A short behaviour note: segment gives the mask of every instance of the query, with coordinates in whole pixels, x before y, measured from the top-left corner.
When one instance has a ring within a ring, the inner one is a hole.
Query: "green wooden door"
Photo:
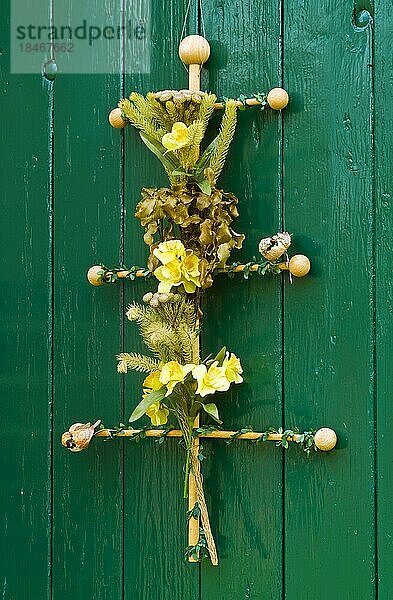
[[[204,441],[204,475],[213,529],[220,553],[220,566],[186,564],[182,557],[186,537],[181,488],[182,453],[173,439],[162,446],[147,441],[140,447],[121,441],[107,444],[98,439],[86,453],[71,455],[60,446],[60,435],[71,422],[100,418],[109,425],[128,419],[141,378],[130,374],[125,380],[115,370],[115,354],[140,345],[135,330],[124,323],[124,307],[150,287],[140,282],[94,289],[85,280],[86,268],[98,262],[144,264],[147,252],[133,214],[141,187],[165,183],[161,168],[129,127],[123,134],[108,127],[107,112],[128,92],[186,87],[186,75],[176,55],[187,3],[180,0],[145,3],[149,15],[150,69],[133,73],[121,39],[107,48],[118,68],[118,75],[61,74],[51,81],[42,76],[10,73],[10,6],[4,6],[1,23],[2,257],[2,346],[1,377],[3,394],[0,588],[3,600],[40,599],[198,600],[287,599],[389,600],[393,595],[392,459],[390,365],[393,341],[391,255],[393,245],[392,172],[393,93],[391,39],[393,12],[391,2],[335,2],[328,0],[208,0],[192,3],[187,33],[204,28],[213,50],[201,86],[223,97],[249,95],[283,84],[292,99],[284,114],[251,110],[240,114],[236,140],[220,184],[240,197],[238,228],[248,236],[238,259],[250,259],[260,238],[285,228],[294,234],[294,249],[311,257],[312,275],[289,286],[288,279],[218,280],[206,299],[202,344],[207,354],[226,342],[242,358],[246,382],[227,395],[220,410],[229,429],[251,424],[256,428],[330,426],[339,433],[339,447],[328,455],[305,456],[294,447],[285,452],[270,445]],[[133,3],[111,0],[89,6],[92,21],[107,22],[114,10],[134,11]]]

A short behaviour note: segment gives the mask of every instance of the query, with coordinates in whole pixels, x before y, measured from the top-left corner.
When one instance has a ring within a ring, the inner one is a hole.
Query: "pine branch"
[[[213,153],[210,162],[210,167],[213,172],[215,181],[217,180],[224,166],[225,162],[235,131],[237,119],[237,109],[235,100],[228,100],[225,105],[225,110],[221,124],[216,148]]]
[[[154,93],[149,92],[146,97],[147,102],[153,115],[157,122],[161,124],[162,127],[168,131],[171,131],[172,126],[174,122],[172,118],[169,116],[162,103],[159,102],[155,97]]]
[[[130,96],[130,100],[124,99],[119,101],[119,106],[128,120],[138,129],[139,129],[158,140],[161,141],[162,136],[167,132],[157,124],[151,111],[149,106],[144,97],[134,92]]]
[[[202,98],[200,105],[199,104],[198,119],[203,122],[204,131],[205,133],[210,118],[214,111],[214,105],[217,99],[214,94],[205,94]]]
[[[147,356],[136,353],[121,353],[116,357],[119,362],[117,366],[117,370],[122,373],[126,373],[130,369],[135,370],[141,372],[151,372],[157,370],[159,366],[159,362],[156,360]]]

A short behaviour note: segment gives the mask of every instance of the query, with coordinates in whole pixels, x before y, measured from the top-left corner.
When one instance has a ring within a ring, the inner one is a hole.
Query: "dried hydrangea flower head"
[[[83,423],[76,423],[71,426],[68,431],[63,434],[61,439],[62,445],[68,449],[73,452],[79,452],[88,447],[89,444],[94,434],[96,427],[100,425],[101,421],[99,420],[92,425],[89,423],[81,424]]]
[[[202,98],[207,95],[203,92],[194,92],[190,90],[185,89],[181,90],[167,90],[159,91],[153,94],[155,99],[164,104],[167,102],[172,102],[176,105],[187,103],[192,103],[198,105],[200,105]]]
[[[289,247],[291,243],[291,235],[286,232],[278,232],[278,233],[270,237],[262,239],[259,244],[259,251],[263,257],[270,261],[276,260],[282,256],[286,252]]]

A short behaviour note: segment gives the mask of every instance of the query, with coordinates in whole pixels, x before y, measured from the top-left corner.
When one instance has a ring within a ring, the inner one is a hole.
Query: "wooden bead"
[[[314,442],[317,448],[322,451],[329,451],[333,449],[336,445],[337,441],[337,436],[333,429],[327,428],[320,428],[315,434],[314,438]]]
[[[101,286],[104,284],[103,275],[103,267],[99,265],[95,265],[90,268],[87,273],[87,278],[90,284],[94,286]]]
[[[267,101],[270,107],[275,110],[280,110],[286,107],[289,101],[289,97],[287,91],[282,88],[274,88],[267,94]]]
[[[294,255],[290,260],[288,264],[288,269],[293,276],[298,277],[303,277],[308,274],[311,268],[311,263],[307,256],[303,255]]]
[[[184,64],[189,65],[193,64],[202,65],[207,61],[210,55],[210,46],[208,42],[204,37],[197,35],[191,35],[181,40],[179,47],[179,54],[180,58]]]
[[[122,112],[120,108],[114,108],[110,113],[108,117],[109,122],[112,127],[120,129],[125,127],[127,123],[127,121],[123,119],[122,114]]]

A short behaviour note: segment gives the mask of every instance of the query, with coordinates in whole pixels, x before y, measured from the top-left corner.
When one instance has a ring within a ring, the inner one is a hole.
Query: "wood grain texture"
[[[0,563],[0,585],[1,597],[6,600],[26,597],[26,590],[33,590],[37,598],[49,598],[51,485],[50,469],[51,459],[51,327],[52,312],[51,291],[51,198],[49,165],[51,160],[50,139],[50,117],[52,101],[52,86],[44,83],[40,75],[10,75],[10,62],[9,32],[10,23],[9,4],[4,3],[0,25],[1,52],[0,57],[0,78],[2,122],[0,132],[2,152],[1,167],[1,217],[0,221],[1,243],[1,357],[0,376],[2,395],[2,419],[3,431],[0,444],[1,483],[0,490],[0,528],[2,544]],[[18,110],[18,118],[14,118],[17,97],[24,108]]]
[[[203,73],[202,87],[223,96],[251,95],[283,84],[292,98],[283,115],[254,108],[240,114],[235,143],[220,183],[239,197],[240,218],[233,225],[247,236],[244,249],[232,258],[245,261],[257,254],[258,240],[284,227],[294,234],[293,252],[306,253],[312,260],[312,274],[290,286],[287,279],[251,276],[250,281],[220,275],[206,297],[202,336],[203,353],[216,352],[224,343],[242,359],[245,382],[217,400],[226,428],[251,424],[257,430],[282,422],[288,427],[330,426],[340,434],[337,450],[308,458],[295,446],[286,451],[242,441],[203,440],[205,488],[220,559],[219,566],[187,564],[182,557],[187,535],[182,489],[183,451],[172,438],[162,446],[148,439],[139,447],[129,441],[110,443],[94,442],[88,452],[73,455],[60,446],[60,435],[71,422],[100,418],[109,425],[126,420],[140,397],[142,374],[118,375],[114,356],[121,350],[143,350],[135,327],[123,318],[126,305],[157,285],[155,281],[139,281],[93,289],[84,278],[88,267],[101,262],[145,265],[147,254],[142,228],[133,216],[142,186],[167,185],[165,173],[130,126],[122,132],[110,129],[106,116],[125,92],[186,87],[187,75],[176,55],[187,1],[108,0],[91,3],[92,21],[110,23],[123,6],[125,16],[137,5],[149,7],[151,71],[121,76],[121,61],[129,67],[134,57],[124,54],[120,43],[107,46],[119,75],[61,75],[52,84],[38,76],[9,74],[9,7],[2,8],[0,62],[2,169],[1,369],[4,426],[1,441],[2,484],[0,488],[1,535],[0,588],[3,600],[35,599],[200,600],[297,600],[301,599],[390,600],[393,588],[392,451],[391,357],[393,349],[391,253],[393,244],[392,179],[392,6],[388,0],[378,1],[372,26],[372,3],[292,0],[202,0],[203,20],[213,53]],[[185,34],[203,32],[197,1],[193,2]],[[21,97],[26,103],[14,114]]]
[[[218,545],[220,565],[213,568],[208,563],[202,564],[201,599],[206,600],[220,598],[281,598],[281,543],[282,525],[281,502],[282,462],[281,453],[272,448],[261,448],[240,441],[228,447],[224,442],[205,440],[203,445],[207,460],[203,465],[213,530]],[[281,423],[281,310],[280,279],[252,277],[247,282],[241,277],[218,276],[212,289],[208,291],[205,299],[202,338],[203,354],[215,353],[224,345],[241,358],[244,370],[244,383],[216,400],[226,428],[236,428],[250,424],[255,428]],[[278,3],[253,1],[217,2],[213,0],[203,3],[205,21],[212,52],[207,68],[206,87],[221,97],[249,96],[259,91],[267,91],[280,83],[280,16]],[[258,243],[261,238],[276,232],[281,227],[281,181],[280,130],[281,118],[279,114],[254,108],[238,113],[238,127],[233,147],[219,184],[226,190],[231,190],[238,196],[240,217],[234,222],[235,230],[247,234],[243,250],[232,254],[232,260],[248,260],[258,253]]]
[[[376,476],[377,480],[377,530],[379,599],[386,600],[392,596],[393,584],[393,520],[392,516],[393,494],[393,473],[392,468],[393,442],[390,429],[393,418],[391,383],[393,347],[393,291],[391,261],[393,242],[393,228],[392,147],[393,113],[391,101],[393,90],[392,74],[393,64],[391,46],[393,7],[389,1],[376,3],[375,24],[375,163],[376,186],[375,193],[376,215],[376,296],[377,305],[376,326],[377,336],[376,340],[377,426],[376,430],[377,454]]]
[[[59,72],[55,86],[55,330],[54,467],[53,599],[68,598],[123,598],[123,526],[122,445],[93,445],[86,454],[70,455],[60,444],[60,435],[71,422],[101,419],[114,421],[122,411],[121,382],[117,373],[115,356],[121,343],[121,289],[114,286],[104,290],[92,288],[86,280],[86,270],[93,264],[104,262],[107,257],[118,261],[121,236],[121,134],[110,127],[107,119],[108,113],[120,95],[121,75],[63,75]],[[96,22],[113,23],[116,4],[111,1],[92,6],[92,17]],[[107,45],[114,61],[119,63],[120,43]],[[72,10],[73,0],[69,0],[68,8]]]
[[[304,252],[312,259],[312,272],[308,278],[286,287],[284,331],[285,347],[285,410],[287,427],[294,423],[302,428],[315,424],[335,427],[340,441],[339,448],[328,455],[319,455],[308,461],[289,452],[286,456],[285,485],[285,597],[289,600],[307,599],[318,598],[375,598],[374,497],[374,433],[373,412],[374,394],[373,349],[374,345],[373,302],[373,151],[371,117],[373,88],[372,83],[372,29],[353,27],[353,5],[326,0],[310,3],[287,0],[285,4],[284,51],[284,82],[292,94],[285,121],[284,170],[285,226],[295,234],[295,250]]]
[[[187,545],[187,532],[186,521],[187,501],[182,501],[184,451],[178,444],[171,441],[160,447],[151,440],[147,440],[139,447],[128,441],[125,445],[125,600],[171,600],[175,599],[194,600],[199,599],[199,565],[185,563],[184,552]],[[186,3],[173,0],[163,3],[158,0],[153,0],[151,4],[151,71],[144,75],[127,75],[125,82],[125,92],[127,96],[134,90],[143,93],[165,89],[182,89],[187,87],[187,74],[178,58],[178,48],[185,11]],[[134,214],[142,187],[167,186],[168,182],[165,172],[157,159],[147,150],[135,129],[129,126],[125,132],[125,204],[126,216],[125,239],[125,264],[147,264],[148,248],[143,241],[143,230]],[[129,372],[125,377],[125,423],[140,398],[144,375]],[[140,301],[143,294],[148,290],[157,290],[157,282],[153,280],[146,282],[139,281],[126,286],[125,306],[132,301]],[[135,324],[125,320],[125,350],[146,351]],[[196,32],[196,13],[192,13],[185,34]],[[126,56],[126,61],[132,61],[132,56]],[[141,424],[150,423],[147,417]]]

